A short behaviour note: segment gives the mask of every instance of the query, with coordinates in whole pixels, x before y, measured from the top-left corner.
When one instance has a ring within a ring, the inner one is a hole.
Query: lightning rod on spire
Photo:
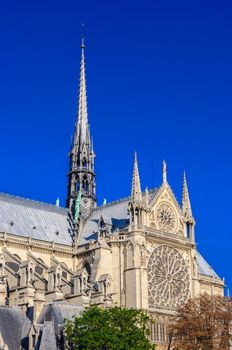
[[[166,183],[167,181],[167,167],[166,162],[167,161],[163,160],[163,183]]]
[[[81,48],[84,49],[85,48],[84,39],[84,23],[82,23],[82,33],[81,38],[82,36],[81,44]]]

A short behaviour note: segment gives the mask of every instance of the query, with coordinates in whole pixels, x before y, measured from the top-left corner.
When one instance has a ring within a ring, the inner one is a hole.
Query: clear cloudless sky
[[[178,200],[181,201],[183,171],[186,170],[194,217],[196,221],[196,237],[200,251],[221,277],[225,277],[227,286],[232,286],[231,252],[232,218],[232,166],[231,161],[232,143],[231,138],[232,120],[232,1],[220,1],[122,0],[113,1],[63,0],[0,0],[0,151],[0,191],[51,203],[59,196],[64,206],[67,186],[68,152],[76,115],[80,56],[81,22],[85,23],[86,61],[89,119],[95,146],[98,203],[102,203],[104,198],[110,201],[130,194],[134,150],[137,150],[142,187],[156,187],[161,184],[162,160],[167,159],[168,180]]]

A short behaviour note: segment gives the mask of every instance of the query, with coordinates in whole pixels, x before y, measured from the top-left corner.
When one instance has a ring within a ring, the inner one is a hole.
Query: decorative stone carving
[[[163,232],[168,232],[172,233],[176,231],[177,221],[176,215],[174,210],[170,204],[166,202],[161,202],[158,206],[156,210],[156,219],[158,226],[159,229],[165,231]]]
[[[88,217],[89,214],[91,210],[92,204],[92,200],[88,198],[83,198],[81,202],[81,213],[84,218]]]
[[[155,249],[150,256],[148,263],[148,280],[149,286],[148,295],[150,308],[160,307],[169,308],[175,308],[187,301],[190,291],[189,269],[184,259],[176,249],[166,245],[162,245]]]
[[[61,289],[61,284],[62,270],[60,265],[58,264],[57,266],[53,266],[49,269],[48,276],[48,291],[56,291],[56,290],[60,291]]]
[[[102,214],[99,220],[98,227],[98,238],[106,238],[110,236],[111,234],[112,225],[111,218],[105,217],[103,217]]]
[[[74,279],[74,293],[77,294],[87,294],[87,293],[90,289],[88,281],[89,279],[89,275],[86,269],[87,268],[83,268],[83,269],[76,272]]]
[[[3,255],[0,255],[0,305],[5,305],[7,296],[7,279],[5,275],[5,260]],[[0,348],[2,349],[1,346]]]
[[[100,276],[99,280],[100,290],[103,294],[104,295],[104,299],[107,299],[112,300],[112,296],[111,289],[112,279],[110,275],[109,274],[105,274],[101,276]]]
[[[4,277],[5,277],[5,260],[3,255],[0,255],[0,279]]]
[[[35,267],[33,261],[29,260],[28,261],[24,261],[20,266],[19,274],[20,276],[20,285],[21,287],[29,285],[32,286],[34,279],[34,275]]]

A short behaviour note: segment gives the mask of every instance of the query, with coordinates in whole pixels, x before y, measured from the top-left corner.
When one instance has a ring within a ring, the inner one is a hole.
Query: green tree
[[[81,317],[76,317],[72,320],[66,320],[65,327],[65,335],[69,350],[150,350],[155,349],[155,346],[151,344],[148,338],[149,334],[148,324],[149,318],[143,311],[116,307],[104,309],[94,306],[82,312]]]

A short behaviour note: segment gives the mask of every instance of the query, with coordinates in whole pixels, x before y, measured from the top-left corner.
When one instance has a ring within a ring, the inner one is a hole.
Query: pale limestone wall
[[[221,285],[219,280],[216,281],[212,279],[211,283],[208,278],[207,280],[206,277],[204,282],[203,279],[201,279],[200,284],[200,293],[202,294],[206,293],[210,295],[218,295],[223,296],[224,294],[224,288],[221,282]]]
[[[168,250],[170,256],[174,255],[173,266],[177,261],[185,267],[189,287],[186,292],[188,297],[194,297],[202,293],[223,295],[223,280],[198,274],[196,259],[196,246],[193,238],[187,239],[181,210],[173,194],[168,185],[164,184],[159,191],[158,195],[151,204],[150,211],[139,213],[147,226],[134,227],[129,230],[118,235],[97,239],[99,241],[75,248],[59,245],[49,242],[35,241],[24,237],[0,236],[0,252],[5,256],[7,265],[13,259],[19,264],[32,259],[37,269],[36,282],[31,286],[25,286],[19,288],[19,282],[14,273],[10,272],[9,268],[5,269],[11,290],[10,295],[10,303],[26,308],[26,304],[34,304],[38,314],[45,301],[61,299],[84,306],[94,303],[104,306],[117,305],[147,310],[160,322],[164,322],[175,314],[175,307],[170,307],[172,300],[169,306],[159,306],[154,298],[154,305],[149,305],[149,288],[148,275],[150,260],[153,253],[160,250]],[[164,203],[172,222],[161,229],[162,222],[159,222],[160,209]],[[49,276],[57,281],[58,277],[54,269],[56,266],[60,269],[62,276],[59,276],[61,282],[53,289],[50,285],[50,293],[46,292],[47,287],[45,281],[49,281]],[[84,288],[78,295],[74,295],[73,283],[76,277]],[[90,269],[89,281],[83,274],[83,266],[87,262]],[[168,280],[172,277],[162,271],[161,277]],[[161,341],[158,346],[158,350],[165,348]],[[38,267],[44,269],[40,276]],[[39,259],[43,260],[43,264],[39,263]],[[160,278],[156,276],[155,282]],[[38,298],[38,290],[41,294]],[[0,300],[4,300],[2,294]],[[161,321],[160,312],[163,316]],[[95,290],[92,289],[95,283]]]
[[[69,256],[71,257],[64,257],[58,254],[55,254],[55,255],[50,252],[47,252],[30,250],[29,251],[22,247],[10,247],[10,246],[6,248],[13,254],[16,255],[23,261],[27,260],[28,258],[28,252],[30,252],[37,258],[41,259],[46,265],[50,267],[52,264],[51,257],[55,256],[59,261],[61,263],[65,263],[72,271],[73,267],[73,259],[71,255]],[[1,250],[0,248],[0,252],[1,254]]]
[[[126,243],[118,242],[108,246],[96,247],[94,255],[94,262],[92,268],[94,272],[95,281],[99,279],[101,275],[108,274],[112,277],[112,287],[113,301],[119,305],[125,305],[129,307],[147,308],[148,290],[146,265],[149,257],[153,249],[163,244],[169,244],[179,251],[189,263],[189,273],[191,277],[191,296],[195,296],[203,292],[219,294],[223,294],[223,285],[216,284],[209,280],[200,283],[194,271],[194,254],[192,254],[195,248],[184,247],[182,242],[173,240],[172,242],[165,237],[158,236],[157,232],[147,236],[148,238],[145,242],[144,237],[144,231],[128,234],[131,243]],[[27,247],[21,246],[15,246],[9,243],[2,245],[0,249],[7,249],[11,254],[15,254],[23,261],[28,260],[28,254],[32,254],[35,258],[39,258],[49,267],[54,266],[54,258],[60,263],[64,263],[72,272],[74,263],[74,259],[72,254],[67,255],[63,255],[59,252],[36,248],[31,245],[30,249],[24,249]],[[75,260],[76,266],[86,259],[88,252],[86,252],[85,257],[80,257]],[[47,278],[47,272],[43,275]],[[13,278],[12,286],[15,280]]]
[[[121,257],[121,247],[120,247],[115,244],[113,244],[111,248],[112,250],[112,290],[114,302],[115,304],[119,305],[121,304],[121,300],[120,296],[122,288],[122,282],[121,278],[123,269],[123,261]]]
[[[218,295],[223,296],[224,294],[224,288],[223,288],[220,286],[214,286],[214,292],[213,290],[214,295]]]
[[[120,232],[121,236],[120,241],[117,237],[103,238],[99,239],[97,243],[92,243],[88,246],[78,247],[74,255],[73,248],[55,244],[51,242],[41,242],[23,237],[12,237],[12,235],[7,235],[1,236],[2,248],[4,252],[5,248],[10,253],[19,257],[22,262],[31,258],[35,259],[41,259],[46,266],[44,269],[42,277],[48,280],[48,269],[59,264],[61,264],[63,276],[68,282],[61,288],[64,295],[72,292],[73,274],[82,269],[85,261],[88,261],[91,271],[91,282],[97,282],[105,275],[109,275],[111,279],[111,284],[110,288],[112,296],[112,302],[117,305],[148,309],[148,289],[149,291],[147,272],[149,262],[149,258],[154,250],[164,245],[170,247],[176,252],[178,252],[188,268],[189,284],[189,297],[197,296],[201,293],[206,292],[212,294],[223,294],[223,282],[205,278],[204,276],[199,277],[196,264],[195,244],[193,240],[186,239],[186,235],[182,213],[173,193],[168,184],[164,182],[158,193],[154,198],[149,209],[140,213],[142,219],[147,226],[143,227],[134,228],[127,232]],[[162,221],[160,221],[160,211],[163,207],[167,210],[171,220],[167,227],[162,225]],[[16,285],[17,281],[15,276],[9,275],[10,287]],[[42,289],[44,285],[40,279],[35,285],[36,288]],[[40,264],[34,260],[35,266]]]
[[[94,274],[93,276],[96,281],[102,276],[100,275],[109,274],[112,278],[112,253],[109,247],[103,247],[105,246],[96,248],[94,256],[94,264],[93,266]]]

